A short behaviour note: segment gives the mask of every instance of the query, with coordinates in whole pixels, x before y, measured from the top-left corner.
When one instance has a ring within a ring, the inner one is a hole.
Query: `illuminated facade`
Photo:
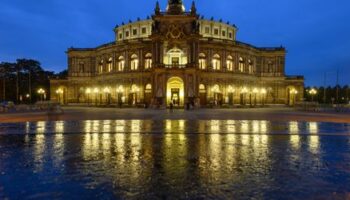
[[[249,105],[270,104],[287,104],[292,105],[296,102],[302,100],[303,95],[304,79],[300,76],[285,76],[285,59],[286,51],[283,47],[271,48],[259,48],[236,40],[237,27],[221,21],[207,20],[197,14],[194,2],[190,11],[186,12],[181,0],[169,0],[166,12],[161,12],[158,2],[151,18],[144,20],[139,20],[118,26],[114,29],[116,40],[110,43],[94,48],[68,48],[68,67],[69,75],[67,80],[51,80],[51,99],[66,103],[75,103],[97,105],[111,104],[136,106],[141,105],[160,106],[164,107],[172,103],[176,106],[184,106],[187,102],[197,106],[251,104]]]

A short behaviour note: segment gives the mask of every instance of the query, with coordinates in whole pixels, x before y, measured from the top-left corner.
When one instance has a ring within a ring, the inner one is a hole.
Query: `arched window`
[[[233,71],[233,60],[232,56],[229,55],[227,58],[226,64],[227,66],[227,70],[229,71]]]
[[[248,68],[249,74],[253,74],[254,72],[254,64],[249,58],[248,63]]]
[[[239,72],[244,72],[244,59],[241,57],[239,57],[239,70],[238,68]]]
[[[200,53],[199,56],[199,69],[203,69],[202,70],[206,69],[206,55],[204,53]]]
[[[214,66],[212,66],[214,70],[220,70],[221,66],[220,57],[218,54],[216,54],[213,56],[212,65]]]
[[[152,68],[152,54],[151,53],[147,53],[145,57],[145,69],[149,69]]]
[[[268,71],[269,73],[273,73],[274,71],[274,66],[272,61],[268,61]]]
[[[80,62],[79,65],[79,71],[80,73],[84,73],[85,71],[84,62]]]
[[[108,70],[108,72],[112,72],[113,60],[113,59],[111,56],[108,60],[107,66]]]
[[[199,92],[202,93],[206,93],[206,89],[204,84],[200,84],[199,87]]]
[[[102,59],[99,63],[98,67],[98,71],[100,74],[103,73],[104,69],[103,71],[104,60]]]
[[[152,93],[152,85],[151,84],[147,84],[145,88],[145,93]]]
[[[135,54],[134,53],[131,57],[131,70],[137,70],[138,69],[139,59],[138,61],[138,56]]]
[[[125,60],[123,56],[120,56],[118,59],[118,71],[123,71],[125,66]]]

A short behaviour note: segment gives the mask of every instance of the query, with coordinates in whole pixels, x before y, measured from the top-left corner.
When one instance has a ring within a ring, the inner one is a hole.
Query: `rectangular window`
[[[123,36],[121,32],[119,35],[119,39],[122,39],[122,35]]]
[[[147,32],[147,31],[146,27],[143,27],[142,30],[142,34],[146,34]]]
[[[219,31],[216,27],[216,29],[214,29],[214,35],[219,35]]]
[[[137,29],[133,29],[133,36],[137,35]]]
[[[205,27],[205,34],[210,34],[210,28],[209,27]]]
[[[232,39],[233,37],[233,35],[231,31],[229,34],[229,38]]]
[[[226,37],[226,31],[222,31],[222,36],[225,37]]]
[[[129,31],[126,31],[125,34],[126,37],[129,37]]]

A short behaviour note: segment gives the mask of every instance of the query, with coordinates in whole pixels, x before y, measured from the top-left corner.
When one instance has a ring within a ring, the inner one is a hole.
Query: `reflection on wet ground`
[[[343,199],[349,197],[350,187],[350,124],[288,122],[280,123],[265,121],[205,120],[201,121],[170,120],[160,121],[135,120],[97,121],[46,122],[11,124],[1,124],[0,133],[0,198],[23,199],[23,197],[35,199],[57,198],[64,199],[165,199],[281,199],[322,199],[336,198]]]

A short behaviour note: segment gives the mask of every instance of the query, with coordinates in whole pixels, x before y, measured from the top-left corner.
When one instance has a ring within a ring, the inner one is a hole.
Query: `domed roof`
[[[167,12],[170,14],[180,14],[184,12],[185,10],[185,8],[183,4],[182,0],[168,0]]]

